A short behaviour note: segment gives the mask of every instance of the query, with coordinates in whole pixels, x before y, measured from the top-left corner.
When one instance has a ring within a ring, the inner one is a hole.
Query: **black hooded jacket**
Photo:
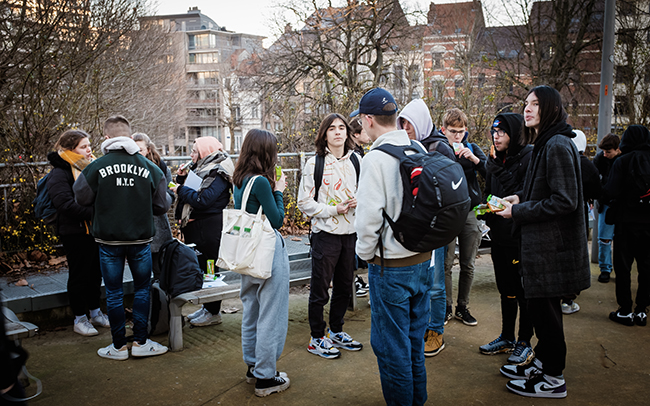
[[[615,223],[650,223],[650,211],[646,205],[639,204],[639,192],[635,182],[635,178],[632,173],[635,168],[650,168],[650,133],[646,127],[638,125],[631,125],[623,134],[620,145],[621,154],[612,166],[607,183],[604,187],[604,200],[608,201],[611,208],[614,212]]]
[[[74,179],[70,165],[55,151],[49,153],[47,157],[53,168],[50,173],[47,182],[48,193],[57,211],[57,215],[56,228],[59,235],[83,234],[88,233],[84,221],[88,221],[92,220],[93,208],[88,206],[82,206],[76,203],[73,189]]]
[[[495,126],[506,132],[510,138],[508,150],[500,152],[495,150],[496,158],[489,156],[486,165],[486,185],[485,194],[502,198],[513,194],[523,188],[524,179],[530,160],[533,147],[529,145],[521,145],[521,131],[523,124],[523,116],[516,113],[501,113],[495,119]],[[490,229],[490,236],[493,243],[501,245],[512,246],[518,246],[518,236],[513,235],[513,220],[489,213],[485,217],[486,222]]]

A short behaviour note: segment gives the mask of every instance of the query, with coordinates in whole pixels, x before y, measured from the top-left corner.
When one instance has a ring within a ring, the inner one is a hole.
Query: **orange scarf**
[[[81,155],[71,150],[59,150],[58,153],[60,157],[70,164],[74,180],[76,180],[83,170],[91,161],[88,160]],[[89,230],[90,228],[90,221],[83,221],[86,229],[86,234],[90,234]],[[95,157],[91,155],[91,159],[94,161]]]

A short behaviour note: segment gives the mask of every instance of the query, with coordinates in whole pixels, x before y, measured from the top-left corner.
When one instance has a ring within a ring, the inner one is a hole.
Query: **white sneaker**
[[[97,352],[99,356],[104,358],[116,360],[127,360],[129,356],[128,348],[125,344],[121,349],[117,350],[112,343],[108,346],[100,349]]]
[[[78,322],[74,324],[74,332],[75,332],[83,336],[94,336],[99,334],[98,332],[88,320],[87,316],[84,315]]]
[[[206,308],[202,307],[200,309],[194,312],[187,316],[187,319],[191,321],[201,316],[202,316],[205,311],[205,309]]]
[[[561,305],[561,310],[563,314],[570,314],[578,312],[580,310],[580,306],[574,301],[572,301],[571,304],[563,303]]]
[[[222,317],[220,312],[215,315],[211,315],[213,314],[207,310],[204,310],[204,313],[200,316],[194,319],[190,320],[190,323],[194,326],[202,326],[217,325],[222,323]]]
[[[131,355],[135,357],[145,357],[152,356],[161,355],[167,352],[168,348],[154,341],[147,339],[146,343],[141,345],[134,341],[131,350]]]
[[[110,323],[108,317],[100,311],[99,315],[95,316],[96,317],[91,318],[90,323],[95,326],[105,327],[106,328],[110,328]]]

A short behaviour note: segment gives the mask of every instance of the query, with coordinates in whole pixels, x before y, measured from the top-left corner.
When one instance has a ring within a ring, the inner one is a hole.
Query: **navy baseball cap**
[[[391,115],[396,113],[398,109],[394,98],[390,92],[382,88],[374,88],[367,92],[361,99],[359,103],[359,108],[350,114],[350,117],[354,117],[359,114],[380,115]]]

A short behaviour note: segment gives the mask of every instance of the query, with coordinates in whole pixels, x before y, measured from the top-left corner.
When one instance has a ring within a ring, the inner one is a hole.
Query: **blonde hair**
[[[157,151],[156,146],[147,134],[143,133],[135,133],[130,136],[135,142],[139,141],[144,142],[148,150],[146,157],[153,162],[159,167],[161,159],[160,155]]]

